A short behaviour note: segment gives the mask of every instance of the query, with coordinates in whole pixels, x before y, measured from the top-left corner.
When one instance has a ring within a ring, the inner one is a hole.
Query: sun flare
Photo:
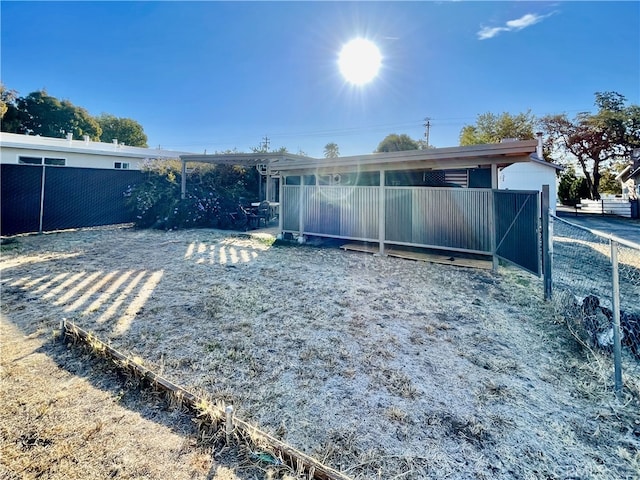
[[[346,43],[340,52],[338,62],[341,73],[348,82],[357,85],[363,85],[371,81],[378,73],[381,65],[382,57],[378,47],[370,41],[362,38],[357,38]]]

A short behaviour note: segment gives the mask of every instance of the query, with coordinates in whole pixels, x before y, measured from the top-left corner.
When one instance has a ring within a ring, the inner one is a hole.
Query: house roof
[[[640,167],[639,167],[634,170],[633,171],[632,165],[629,165],[623,169],[615,178],[617,180],[626,181],[633,178],[640,178]]]
[[[530,158],[533,163],[542,165],[547,167],[556,169],[557,170],[562,170],[565,168],[562,166],[551,162],[545,161],[545,160],[538,157],[537,153],[530,154]]]
[[[308,171],[329,172],[347,171],[355,168],[361,171],[371,171],[383,169],[400,170],[420,169],[472,168],[482,165],[506,166],[518,162],[526,162],[531,160],[530,155],[536,150],[537,140],[528,140],[503,143],[393,152],[385,152],[343,157],[321,159],[285,153],[223,154],[199,155],[181,155],[182,162],[202,162],[218,164],[234,164],[249,165],[268,164],[271,171],[277,171],[292,175]]]
[[[99,155],[119,156],[133,158],[153,158],[164,159],[177,158],[189,152],[177,151],[136,147],[113,143],[107,143],[83,140],[69,140],[65,138],[58,138],[35,136],[1,132],[0,135],[0,147],[20,148],[34,150],[51,150],[59,152],[72,152]]]
[[[261,153],[234,153],[212,154],[188,154],[180,155],[181,160],[187,162],[197,162],[218,164],[237,165],[251,166],[260,165],[271,164],[275,162],[300,161],[305,161],[309,160],[316,161],[318,160],[310,157],[287,153],[274,152],[270,153]]]

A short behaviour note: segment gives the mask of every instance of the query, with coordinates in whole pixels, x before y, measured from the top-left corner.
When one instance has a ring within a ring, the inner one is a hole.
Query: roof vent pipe
[[[118,146],[118,139],[114,139],[112,140],[114,147],[116,147]]]
[[[70,143],[73,139],[73,133],[67,133],[66,136],[67,139]]]
[[[536,132],[537,141],[538,141],[536,148],[536,152],[537,156],[540,160],[544,160],[543,151],[543,132]]]
[[[83,136],[85,144],[87,144],[88,145],[90,141],[90,137],[89,135],[85,135]]]

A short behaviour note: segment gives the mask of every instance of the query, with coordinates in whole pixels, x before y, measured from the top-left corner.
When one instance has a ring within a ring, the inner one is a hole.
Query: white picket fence
[[[584,199],[580,200],[579,207],[582,212],[586,213],[601,214],[614,215],[631,218],[631,204],[628,199],[616,198],[603,198],[600,200],[590,200]]]

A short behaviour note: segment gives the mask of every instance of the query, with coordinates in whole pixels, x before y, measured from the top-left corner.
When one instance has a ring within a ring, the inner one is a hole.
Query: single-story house
[[[144,162],[156,159],[178,159],[183,152],[127,146],[117,142],[109,143],[95,142],[88,139],[56,138],[24,135],[0,132],[0,193],[0,232],[5,235],[131,222],[131,212],[125,207],[124,192],[145,176],[140,170]]]
[[[275,198],[279,206],[279,230],[282,235],[327,237],[377,244],[382,255],[387,247],[426,248],[491,256],[503,258],[525,266],[528,270],[539,273],[539,184],[525,192],[518,190],[499,190],[499,172],[509,165],[532,162],[539,141],[529,140],[493,144],[382,153],[323,159],[312,158],[284,153],[256,154],[181,155],[184,172],[188,162],[254,165],[264,172],[269,186],[271,178],[278,178],[278,195],[267,189],[267,199]],[[183,175],[183,194],[186,190],[186,175]]]
[[[556,214],[557,196],[557,173],[564,168],[559,165],[544,161],[537,153],[530,156],[530,161],[526,163],[518,163],[502,168],[499,173],[498,182],[498,188],[506,190],[541,190],[542,185],[549,185],[549,206],[551,213]]]
[[[0,132],[0,164],[23,164],[108,169],[139,170],[146,161],[157,159],[178,159],[180,155],[188,153],[175,151],[127,146],[115,140],[111,143],[106,143],[93,141],[86,137],[82,140],[74,140],[70,135],[66,138],[55,138]]]
[[[615,177],[620,182],[622,191],[622,197],[631,200],[636,200],[640,199],[640,147],[633,150],[631,157],[631,163],[627,166]]]

